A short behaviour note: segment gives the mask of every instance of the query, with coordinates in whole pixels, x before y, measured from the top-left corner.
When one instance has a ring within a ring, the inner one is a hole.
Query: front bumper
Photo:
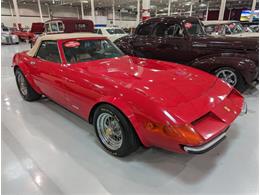
[[[183,146],[183,150],[187,152],[187,153],[196,154],[201,154],[206,152],[212,149],[221,142],[225,139],[226,135],[227,128],[224,132],[209,142],[203,145],[194,147],[190,146]]]

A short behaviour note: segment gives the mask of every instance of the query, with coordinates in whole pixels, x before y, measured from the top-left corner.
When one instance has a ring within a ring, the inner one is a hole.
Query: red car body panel
[[[44,61],[35,57],[28,56],[26,52],[19,53],[14,56],[13,65],[20,67],[31,85],[38,93],[44,94],[51,99],[87,120],[92,121],[91,115],[94,107],[103,102],[108,103],[118,108],[129,119],[136,131],[142,143],[147,147],[154,146],[181,153],[185,152],[182,147],[183,143],[177,142],[173,138],[157,132],[149,131],[145,126],[147,122],[151,121],[155,123],[180,125],[189,124],[200,134],[205,144],[225,131],[241,111],[243,103],[243,97],[234,89],[223,81],[209,74],[193,68],[174,63],[148,59],[125,56],[79,63],[71,64],[67,64],[62,47],[63,40],[58,40],[58,45],[60,52],[62,64]],[[33,60],[34,65],[30,64]]]

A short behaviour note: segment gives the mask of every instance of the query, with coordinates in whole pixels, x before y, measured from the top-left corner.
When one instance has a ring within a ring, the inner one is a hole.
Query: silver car
[[[8,30],[10,29],[4,26],[2,26],[1,35],[1,43],[4,44],[19,44],[19,39],[17,35],[15,35],[11,34],[10,30]]]

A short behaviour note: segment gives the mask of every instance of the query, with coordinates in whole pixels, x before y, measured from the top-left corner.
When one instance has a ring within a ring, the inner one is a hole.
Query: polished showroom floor
[[[1,58],[2,68],[1,78],[2,82],[2,189],[3,195],[20,194],[28,195],[33,194],[44,194],[48,195],[67,194],[163,194],[257,194],[258,188],[258,93],[256,89],[249,90],[245,96],[248,104],[248,114],[237,118],[230,129],[227,138],[214,149],[203,155],[181,155],[154,148],[150,149],[141,148],[137,152],[126,158],[116,158],[106,153],[100,146],[95,136],[93,127],[85,121],[47,99],[43,99],[36,102],[24,102],[18,92],[12,70],[10,66],[14,53],[30,48],[24,43],[19,45],[9,46],[2,46]]]

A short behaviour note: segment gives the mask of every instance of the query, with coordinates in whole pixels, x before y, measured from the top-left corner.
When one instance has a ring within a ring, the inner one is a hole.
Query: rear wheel
[[[110,105],[106,104],[101,104],[96,110],[94,114],[94,123],[97,136],[100,142],[106,150],[115,156],[123,157],[128,155],[133,152],[139,147],[140,143],[134,129],[131,124],[125,116],[118,110],[114,107]]]
[[[15,75],[18,88],[20,93],[23,98],[24,99],[28,101],[32,101],[37,100],[42,96],[39,94],[32,88],[22,72],[18,67],[15,71]]]
[[[227,67],[224,67],[217,69],[214,73],[217,77],[223,80],[228,83],[232,86],[234,87],[241,92],[244,92],[246,89],[246,84],[244,79],[239,72],[232,68]]]

